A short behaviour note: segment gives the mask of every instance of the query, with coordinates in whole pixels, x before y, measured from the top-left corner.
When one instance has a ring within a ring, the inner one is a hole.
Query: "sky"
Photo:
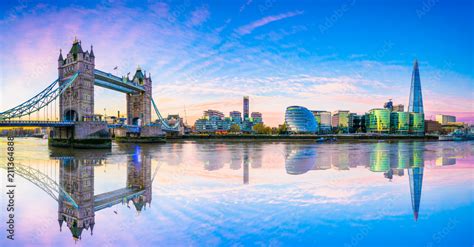
[[[425,113],[426,119],[433,119],[436,113],[454,114],[459,120],[474,123],[474,40],[473,1],[426,0],[418,1],[375,1],[351,0],[339,1],[319,0],[315,1],[243,0],[215,1],[109,1],[2,1],[0,11],[0,89],[0,112],[19,105],[45,88],[58,77],[57,60],[60,50],[69,51],[75,36],[81,41],[84,49],[94,48],[96,68],[122,76],[134,71],[139,66],[152,76],[153,96],[163,115],[180,113],[191,125],[207,109],[219,110],[227,114],[234,109],[242,112],[242,96],[250,96],[250,111],[262,112],[265,123],[273,127],[283,123],[286,106],[300,105],[312,110],[347,110],[361,114],[381,106],[391,98],[396,104],[408,105],[411,75],[414,60],[419,59]],[[95,112],[111,114],[126,110],[125,95],[95,86]]]

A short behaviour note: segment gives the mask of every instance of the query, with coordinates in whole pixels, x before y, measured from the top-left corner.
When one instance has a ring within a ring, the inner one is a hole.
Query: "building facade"
[[[407,134],[409,133],[410,125],[410,114],[407,112],[391,112],[390,116],[391,120],[390,122],[391,130],[392,133],[401,134]]]
[[[350,112],[348,111],[343,110],[339,110],[335,112],[334,112],[332,116],[332,127],[335,128],[336,128],[345,133],[348,133],[349,131],[349,116]]]
[[[263,122],[263,118],[262,113],[258,112],[252,112],[251,115],[251,121],[256,124],[257,123],[261,123]]]
[[[456,122],[456,118],[455,116],[439,114],[435,116],[436,121],[443,125],[446,125],[451,122],[452,124],[452,122]]]
[[[288,132],[296,134],[315,134],[318,130],[318,125],[314,117],[313,113],[306,108],[301,106],[290,106],[286,108],[285,117],[285,122],[288,127]]]
[[[409,132],[412,134],[419,135],[423,135],[424,133],[425,122],[424,121],[424,115],[425,114],[421,113],[410,112],[410,127]]]
[[[381,108],[377,108],[369,111],[368,118],[366,124],[367,132],[374,133],[390,133],[390,111],[389,109]]]
[[[331,123],[331,112],[325,111],[312,111],[319,128],[319,133],[324,134],[331,133],[332,128]]]

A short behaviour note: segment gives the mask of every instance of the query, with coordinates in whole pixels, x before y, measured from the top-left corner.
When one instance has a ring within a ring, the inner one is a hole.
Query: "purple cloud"
[[[272,16],[268,16],[244,26],[241,27],[237,29],[237,33],[241,34],[242,35],[250,34],[253,30],[257,28],[268,24],[273,22],[291,17],[303,14],[305,12],[301,11],[292,11],[294,12],[289,12],[277,15]]]

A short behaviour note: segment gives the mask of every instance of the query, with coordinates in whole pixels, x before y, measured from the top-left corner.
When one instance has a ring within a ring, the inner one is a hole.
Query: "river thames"
[[[1,238],[0,245],[65,246],[147,246],[151,245],[168,246],[226,245],[293,246],[305,245],[320,246],[473,246],[474,240],[474,142],[436,142],[382,141],[349,143],[271,142],[240,142],[191,141],[162,144],[113,144],[112,150],[74,150],[49,148],[45,139],[16,138],[15,143],[15,241]],[[6,170],[0,169],[2,193],[2,237],[6,231]],[[0,158],[5,169],[6,152],[2,151]],[[0,145],[6,151],[6,141],[2,138]]]

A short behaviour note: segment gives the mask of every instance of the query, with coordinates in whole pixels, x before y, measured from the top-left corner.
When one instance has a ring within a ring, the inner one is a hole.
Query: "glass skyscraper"
[[[423,107],[423,103],[421,85],[418,61],[416,60],[415,59],[412,75],[410,93],[408,108],[408,112],[423,113],[424,113]]]

